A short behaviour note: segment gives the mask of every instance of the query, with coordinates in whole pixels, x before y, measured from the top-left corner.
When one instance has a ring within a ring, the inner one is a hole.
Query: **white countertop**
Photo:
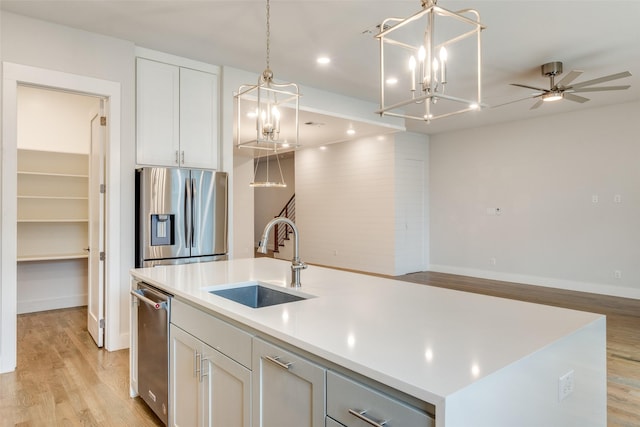
[[[257,309],[253,309],[211,294],[207,291],[227,284],[256,280],[285,287],[290,279],[290,262],[266,258],[258,258],[138,269],[131,270],[134,277],[166,290],[178,297],[242,323],[252,328],[434,405],[443,403],[447,397],[598,320],[603,320],[600,315],[456,291],[313,266],[302,271],[302,292],[316,297],[301,301]]]

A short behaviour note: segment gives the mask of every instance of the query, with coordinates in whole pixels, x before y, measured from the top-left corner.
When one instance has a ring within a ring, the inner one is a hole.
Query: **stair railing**
[[[274,252],[279,252],[279,247],[284,245],[284,241],[289,239],[289,235],[292,231],[291,227],[285,224],[283,225],[277,223],[274,226]],[[285,217],[289,219],[295,223],[295,192],[276,217]]]

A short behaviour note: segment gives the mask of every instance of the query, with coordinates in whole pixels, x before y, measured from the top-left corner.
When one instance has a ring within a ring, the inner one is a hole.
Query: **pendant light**
[[[481,31],[486,28],[481,24],[478,12],[472,9],[465,9],[454,12],[437,6],[437,0],[421,0],[422,10],[407,18],[387,18],[380,26],[380,32],[375,36],[380,42],[380,109],[375,112],[379,114],[419,120],[428,121],[478,109],[481,105]],[[462,57],[467,62],[470,58],[474,64],[473,68],[466,70],[451,68],[462,62]],[[469,84],[474,82],[476,87],[469,90]]]
[[[247,84],[240,86],[235,96],[237,109],[236,116],[236,145],[240,148],[247,148],[275,153],[278,149],[287,148],[294,148],[298,147],[299,127],[299,87],[293,83],[277,83],[274,79],[274,74],[270,67],[270,1],[266,0],[266,67],[259,77],[257,84]]]
[[[277,188],[285,188],[287,185],[284,179],[279,156],[277,152],[274,152],[273,159],[274,157],[277,166],[278,174],[274,172],[272,173],[270,169],[273,169],[271,163],[270,157],[271,152],[267,151],[265,156],[259,155],[254,161],[254,171],[253,180],[249,183],[250,187]],[[274,174],[276,179],[280,178],[279,181],[273,179]],[[260,167],[262,162],[264,164],[261,170]],[[259,173],[259,169],[264,172]],[[261,176],[262,173],[265,176]]]

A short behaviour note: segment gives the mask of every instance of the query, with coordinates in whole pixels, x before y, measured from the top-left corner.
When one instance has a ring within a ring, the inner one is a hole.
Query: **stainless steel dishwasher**
[[[164,292],[145,283],[138,282],[136,289],[130,292],[137,299],[137,323],[138,345],[137,352],[138,374],[138,394],[161,420],[167,425],[168,421],[168,360],[169,346],[168,335],[170,316],[171,295]]]

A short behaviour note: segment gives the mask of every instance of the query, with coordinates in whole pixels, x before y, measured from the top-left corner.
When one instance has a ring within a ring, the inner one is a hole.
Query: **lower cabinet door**
[[[204,414],[204,425],[211,427],[251,427],[251,371],[211,347],[204,345],[204,351],[202,357],[202,362]]]
[[[325,427],[325,369],[295,354],[254,337],[253,346],[253,427]]]
[[[201,409],[200,396],[200,381],[199,362],[201,341],[171,324],[170,331],[170,370],[169,386],[170,392],[169,425],[173,427],[196,426],[202,425],[199,415]]]
[[[251,427],[251,371],[193,336],[172,324],[170,330],[170,398],[169,418],[171,427]]]

